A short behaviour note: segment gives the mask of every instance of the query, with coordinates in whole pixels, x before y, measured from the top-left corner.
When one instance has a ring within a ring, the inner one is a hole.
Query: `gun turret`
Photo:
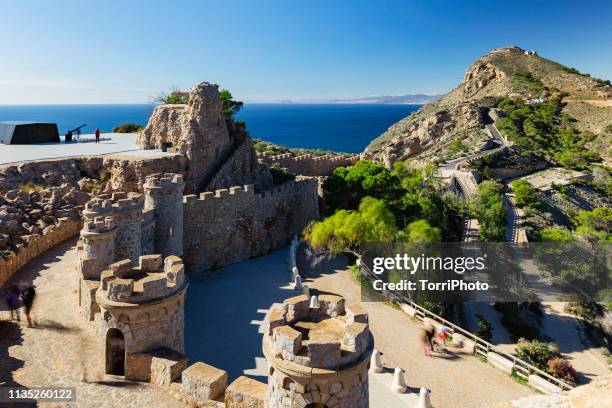
[[[77,140],[81,133],[81,129],[87,125],[88,124],[84,124],[82,125],[77,127],[73,129],[68,131],[65,136],[65,142],[71,142],[72,140],[73,134],[76,134],[77,138]]]

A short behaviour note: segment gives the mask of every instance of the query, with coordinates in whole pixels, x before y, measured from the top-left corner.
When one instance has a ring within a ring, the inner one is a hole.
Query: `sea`
[[[264,104],[246,103],[236,118],[246,121],[248,129],[253,137],[288,147],[330,150],[357,153],[363,151],[369,142],[381,134],[390,126],[418,109],[422,105],[396,104]],[[120,104],[115,105],[0,105],[0,121],[33,121],[57,123],[61,135],[83,124],[82,133],[93,133],[97,127],[104,132],[122,123],[133,122],[145,126],[155,106],[148,104]]]

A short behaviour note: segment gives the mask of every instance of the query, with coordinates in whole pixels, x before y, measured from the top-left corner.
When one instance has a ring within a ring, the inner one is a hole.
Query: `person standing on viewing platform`
[[[99,143],[100,141],[100,132],[99,128],[96,128],[95,133],[95,143]]]

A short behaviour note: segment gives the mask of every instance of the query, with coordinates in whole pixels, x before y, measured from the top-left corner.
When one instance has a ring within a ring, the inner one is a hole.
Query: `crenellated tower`
[[[100,313],[97,318],[100,337],[105,344],[105,373],[130,376],[131,373],[141,370],[143,363],[144,353],[149,353],[161,348],[167,348],[180,353],[184,352],[184,304],[188,281],[182,261],[179,257],[170,256],[163,259],[160,254],[140,256],[137,267],[129,258],[112,264],[101,275],[99,288],[96,294],[96,300],[100,307]]]
[[[345,301],[342,297],[334,295],[320,295],[309,300],[307,296],[301,295],[284,300],[283,307],[270,310],[267,320],[267,331],[264,335],[263,350],[269,366],[267,408],[336,407],[367,408],[369,403],[368,392],[368,374],[369,362],[373,349],[373,339],[369,330],[367,314],[359,304],[345,306]]]
[[[142,253],[142,214],[144,206],[144,198],[142,194],[136,193],[117,192],[112,194],[111,198],[113,203],[112,212],[114,219],[118,226],[115,241],[115,260],[124,259],[129,259],[136,263]]]
[[[108,264],[113,262],[115,258],[115,235],[117,230],[115,221],[110,212],[111,202],[105,200],[88,202],[83,213],[87,213],[77,249],[78,256],[79,304],[82,315],[89,320],[93,320],[95,314],[100,311],[95,301],[95,294],[102,271],[107,268]]]
[[[148,176],[143,186],[145,194],[144,206],[148,210],[152,209],[154,213],[155,230],[154,237],[154,247],[156,253],[160,253],[164,256],[174,255],[179,256],[183,256],[183,193],[185,186],[182,174],[165,173],[163,176],[159,175]]]

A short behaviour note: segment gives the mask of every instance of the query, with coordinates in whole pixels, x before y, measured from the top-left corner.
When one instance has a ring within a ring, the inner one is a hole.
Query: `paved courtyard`
[[[94,135],[81,135],[79,142],[64,144],[66,143],[55,143],[24,145],[8,145],[0,144],[0,165],[35,160],[54,159],[83,156],[89,156],[113,154],[128,154],[131,156],[154,157],[168,155],[157,150],[141,150],[136,144],[137,135],[132,133],[125,134],[111,133],[101,134],[101,143],[93,143]]]

